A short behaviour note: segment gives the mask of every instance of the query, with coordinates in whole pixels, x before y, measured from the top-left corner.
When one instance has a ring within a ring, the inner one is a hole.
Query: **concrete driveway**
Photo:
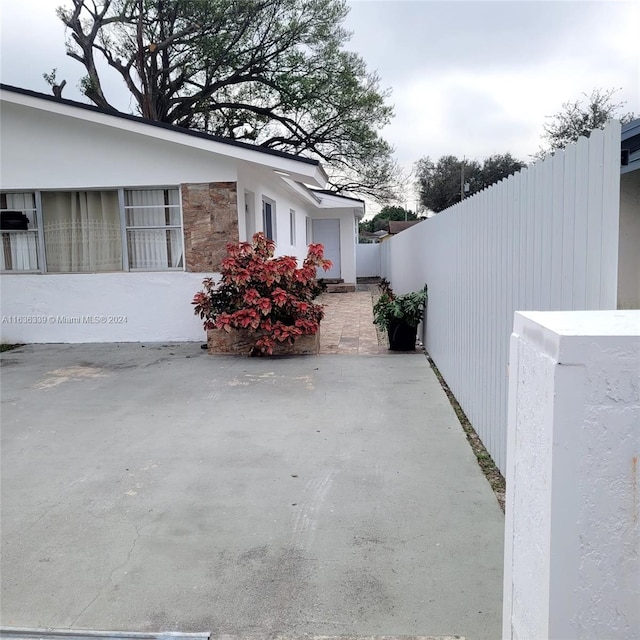
[[[494,640],[500,636],[503,517],[450,406],[425,358],[419,355],[322,356],[279,360],[209,357],[197,345],[30,345],[2,355],[2,625],[7,626],[154,631],[211,631],[215,634],[320,634],[394,635],[459,634],[476,640]]]

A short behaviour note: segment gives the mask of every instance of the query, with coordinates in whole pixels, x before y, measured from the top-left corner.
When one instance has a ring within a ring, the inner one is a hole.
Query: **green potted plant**
[[[209,353],[247,353],[251,355],[273,355],[299,353],[317,353],[319,346],[319,326],[324,314],[323,306],[312,301],[326,288],[316,280],[316,270],[320,268],[327,270],[331,268],[331,262],[324,258],[322,244],[309,244],[307,256],[300,268],[295,257],[290,256],[274,257],[275,243],[262,233],[256,233],[251,243],[227,244],[227,253],[221,264],[221,279],[216,283],[211,277],[203,280],[203,290],[196,294],[192,302],[195,314],[202,319],[207,335]]]
[[[427,284],[421,290],[399,295],[395,294],[390,286],[389,282],[383,279],[379,285],[382,293],[373,306],[374,322],[378,327],[387,331],[390,349],[396,351],[407,351],[414,350],[417,334],[417,327],[424,316],[425,305],[427,300]]]

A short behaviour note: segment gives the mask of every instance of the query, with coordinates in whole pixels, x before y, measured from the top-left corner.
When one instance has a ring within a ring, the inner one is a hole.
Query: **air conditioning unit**
[[[28,230],[29,226],[29,218],[21,211],[13,211],[8,210],[0,212],[0,229],[4,231],[15,230]]]

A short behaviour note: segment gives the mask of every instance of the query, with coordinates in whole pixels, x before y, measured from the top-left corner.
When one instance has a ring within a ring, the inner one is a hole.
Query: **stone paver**
[[[320,354],[374,355],[387,352],[386,345],[379,345],[376,329],[373,323],[372,296],[371,291],[358,291],[351,293],[342,293],[324,294],[319,300],[325,307],[325,316],[321,325],[321,341]]]

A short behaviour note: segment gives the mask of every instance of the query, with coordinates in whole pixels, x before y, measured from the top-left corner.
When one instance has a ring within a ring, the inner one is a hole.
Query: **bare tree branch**
[[[112,108],[103,90],[97,60],[101,59],[121,76],[136,103],[137,110],[144,117],[321,159],[333,173],[333,187],[356,192],[359,186],[368,194],[384,199],[393,191],[395,178],[391,147],[380,137],[379,130],[389,122],[393,110],[385,103],[389,93],[380,90],[377,75],[368,72],[362,58],[344,49],[350,35],[341,27],[348,11],[346,0],[72,0],[72,9],[59,8],[58,14],[70,32],[67,55],[84,65],[87,74],[81,85],[87,97],[101,108]]]

